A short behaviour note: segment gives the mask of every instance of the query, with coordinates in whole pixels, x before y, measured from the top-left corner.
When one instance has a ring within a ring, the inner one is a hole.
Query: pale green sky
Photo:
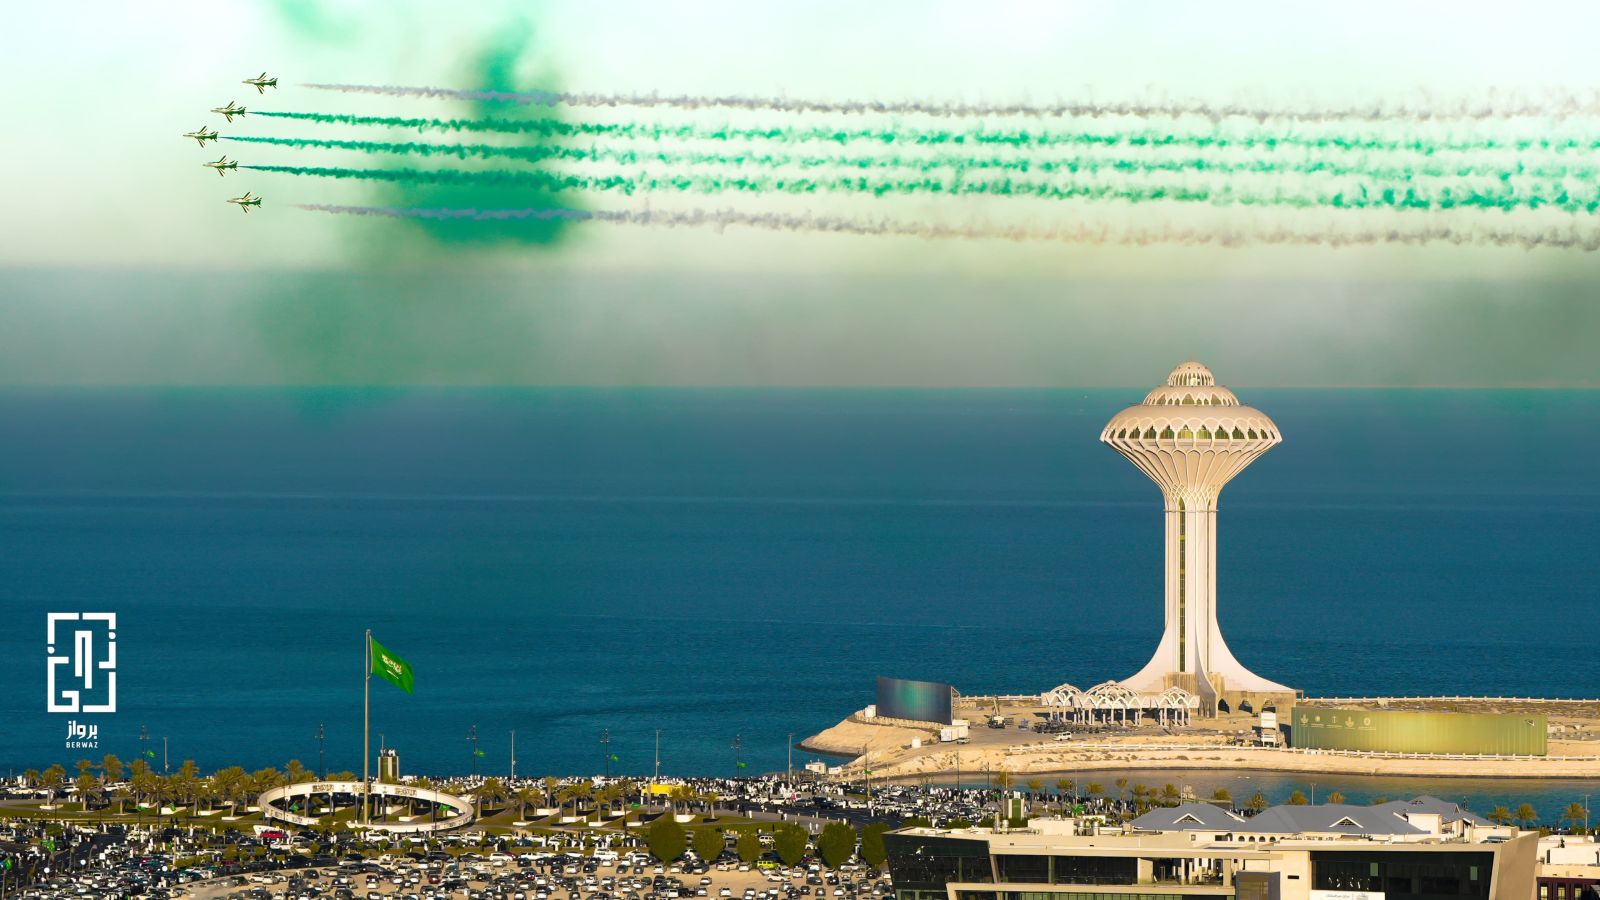
[[[258,173],[220,179],[199,165],[223,152],[250,162],[351,165],[352,158],[234,143],[200,149],[177,136],[202,124],[231,133],[383,138],[252,117],[230,127],[205,110],[233,98],[251,108],[461,116],[461,104],[330,95],[295,87],[300,80],[474,86],[475,66],[498,45],[518,86],[594,91],[777,95],[831,99],[1048,100],[1172,95],[1290,106],[1486,96],[1488,91],[1600,88],[1600,57],[1591,47],[1600,12],[1593,4],[1361,3],[803,3],[214,2],[50,3],[7,9],[0,32],[0,101],[8,139],[0,143],[0,383],[271,383],[275,382],[857,384],[1146,384],[1184,356],[1202,356],[1235,384],[1542,384],[1595,386],[1597,254],[1449,248],[1121,248],[580,226],[555,246],[427,241],[405,223],[342,219],[286,209],[291,202],[372,202],[369,187]],[[250,188],[269,205],[248,219],[220,201]],[[238,81],[267,68],[284,86],[262,98]],[[879,206],[822,199],[784,207],[873,213]],[[1017,214],[1005,199],[967,203],[960,215]],[[946,215],[937,203],[896,203],[895,215]],[[637,207],[645,198],[605,197],[596,204]],[[1538,135],[1549,123],[1524,119],[1513,128]],[[1561,126],[1600,135],[1600,120]]]

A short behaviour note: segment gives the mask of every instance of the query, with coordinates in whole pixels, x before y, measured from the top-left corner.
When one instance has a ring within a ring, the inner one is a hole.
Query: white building
[[[1175,368],[1164,385],[1151,390],[1142,404],[1121,411],[1107,425],[1100,437],[1160,486],[1165,502],[1165,631],[1149,664],[1120,684],[1135,692],[1152,695],[1177,686],[1198,696],[1203,716],[1216,712],[1220,701],[1236,710],[1243,701],[1259,712],[1262,705],[1293,699],[1294,690],[1253,673],[1236,660],[1220,633],[1215,605],[1218,497],[1223,486],[1253,461],[1282,440],[1278,427],[1261,411],[1242,405],[1230,389],[1217,385],[1211,372],[1199,362],[1187,361]]]
[[[1450,803],[1427,797],[1374,807],[1324,806],[1276,807],[1249,818],[1203,803],[1152,811],[1123,829],[1110,830],[1071,820],[1032,819],[1025,828],[1008,830],[907,828],[884,835],[897,900],[1533,900],[1538,835],[1491,824]]]

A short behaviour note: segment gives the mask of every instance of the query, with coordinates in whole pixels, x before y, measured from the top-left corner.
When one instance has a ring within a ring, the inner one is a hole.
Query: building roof
[[[1480,826],[1489,826],[1493,823],[1452,802],[1426,795],[1422,795],[1411,800],[1397,800],[1378,805],[1372,808],[1391,810],[1402,815],[1419,813],[1440,815],[1443,822],[1465,821],[1470,824]]]
[[[1188,803],[1175,807],[1154,809],[1134,819],[1131,825],[1142,830],[1217,830],[1256,834],[1330,833],[1356,835],[1417,835],[1433,831],[1407,820],[1410,815],[1439,815],[1441,824],[1463,821],[1473,825],[1487,825],[1491,823],[1454,803],[1429,796],[1421,796],[1410,800],[1402,800],[1367,806],[1342,804],[1302,805],[1282,805],[1271,807],[1253,817],[1246,819],[1208,803]]]
[[[1253,817],[1237,830],[1242,833],[1273,834],[1329,833],[1356,835],[1402,835],[1425,834],[1427,830],[1411,824],[1397,812],[1379,807],[1342,804],[1324,804],[1320,805],[1282,805],[1272,807]]]
[[[1174,807],[1157,807],[1139,816],[1131,822],[1134,827],[1143,830],[1217,830],[1230,831],[1239,829],[1247,820],[1225,809],[1210,803],[1187,803]]]

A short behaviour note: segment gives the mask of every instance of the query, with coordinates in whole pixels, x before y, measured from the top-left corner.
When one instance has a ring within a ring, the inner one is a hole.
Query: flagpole
[[[365,637],[364,662],[364,707],[363,738],[363,777],[362,820],[363,824],[369,822],[370,770],[370,685],[371,663],[371,632],[368,628]]]

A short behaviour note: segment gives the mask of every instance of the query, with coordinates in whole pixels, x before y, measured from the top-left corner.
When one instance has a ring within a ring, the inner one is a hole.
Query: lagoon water
[[[1143,390],[819,391],[795,390],[8,390],[0,403],[0,773],[112,751],[132,758],[140,728],[202,766],[316,764],[318,723],[326,723],[328,767],[359,768],[363,629],[414,665],[416,694],[373,683],[374,739],[399,748],[405,771],[462,772],[474,765],[467,733],[476,725],[484,770],[505,771],[515,728],[519,773],[601,773],[608,751],[622,772],[650,773],[659,729],[662,773],[734,773],[737,755],[753,771],[784,768],[788,744],[869,703],[875,675],[949,680],[966,692],[1025,692],[1128,675],[1146,661],[1160,630],[1160,494],[1144,477],[1096,440],[1102,424]],[[1317,694],[1482,694],[1600,697],[1600,488],[1592,464],[1600,438],[1600,391],[1240,390],[1279,423],[1286,439],[1225,489],[1219,521],[1219,616],[1236,656],[1258,672]],[[119,613],[119,712],[101,718],[99,751],[64,750],[65,716],[45,713],[43,629],[47,611],[105,609]],[[1583,785],[1526,787],[1553,807]]]

